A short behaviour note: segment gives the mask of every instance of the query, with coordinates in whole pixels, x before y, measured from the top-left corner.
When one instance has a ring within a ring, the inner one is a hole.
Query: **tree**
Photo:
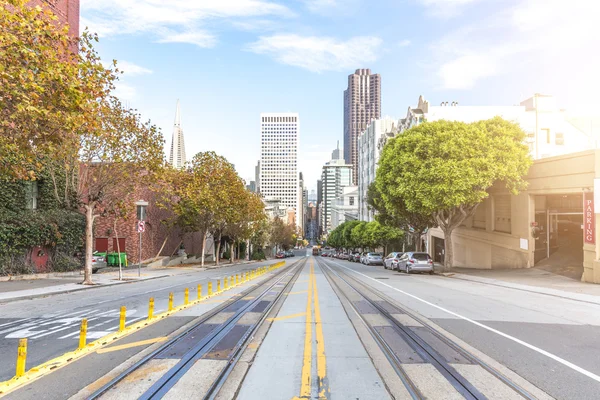
[[[445,266],[450,268],[453,264],[452,233],[466,218],[474,214],[476,208],[488,195],[487,191],[495,182],[502,182],[514,195],[527,184],[522,180],[532,162],[528,154],[528,148],[523,142],[525,134],[518,125],[497,117],[492,119],[469,124],[460,122],[442,121],[421,124],[388,141],[382,152],[377,173],[376,185],[388,210],[401,201],[406,205],[406,210],[422,215],[431,215],[445,234]]]
[[[99,105],[97,99],[104,99],[113,88],[116,75],[102,66],[91,44],[98,39],[84,31],[79,39],[69,37],[67,26],[61,26],[52,12],[39,6],[31,7],[26,0],[0,0],[0,91],[0,175],[23,179],[35,179],[36,175],[42,168],[42,159],[61,157],[66,145],[72,147],[79,143],[80,130],[98,127],[97,109]]]
[[[359,221],[359,223],[354,225],[350,233],[351,241],[356,247],[360,247],[361,249],[368,248],[372,248],[371,243],[367,235],[367,229],[368,223],[364,221]]]
[[[384,248],[384,253],[387,253],[387,247],[403,238],[404,232],[398,228],[380,224],[378,221],[373,221],[368,223],[365,232],[365,241],[369,244],[371,248],[382,247]]]
[[[434,225],[434,220],[431,214],[412,211],[407,210],[405,200],[401,197],[395,197],[389,198],[389,202],[385,202],[377,185],[377,176],[375,181],[369,185],[367,192],[367,202],[369,207],[376,211],[375,218],[382,225],[401,229],[406,232],[411,236],[412,240],[416,245],[416,251],[422,251],[422,247],[421,236],[427,228]]]
[[[285,250],[289,249],[295,242],[294,233],[295,235],[295,230],[293,226],[287,224],[277,216],[271,221],[270,238],[270,243],[277,248],[281,248]]]

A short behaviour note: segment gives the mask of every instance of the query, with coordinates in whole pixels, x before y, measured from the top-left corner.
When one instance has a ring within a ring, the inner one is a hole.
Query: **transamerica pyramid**
[[[171,148],[169,159],[169,164],[174,168],[178,169],[184,167],[186,160],[185,148],[183,132],[181,125],[180,105],[179,100],[177,100],[176,113],[174,126],[172,139]]]

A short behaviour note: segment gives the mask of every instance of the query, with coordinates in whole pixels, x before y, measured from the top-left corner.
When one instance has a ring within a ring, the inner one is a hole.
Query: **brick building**
[[[156,197],[149,189],[141,188],[130,196],[132,203],[138,200],[144,200],[148,202],[145,231],[142,235],[142,261],[150,260],[158,255],[167,256],[177,254],[179,248],[182,243],[188,255],[201,256],[202,235],[198,232],[183,234],[180,229],[175,228],[170,231],[162,221],[167,220],[171,215],[169,211],[159,208],[156,204]],[[139,263],[139,235],[137,231],[137,219],[136,212],[134,208],[126,218],[118,221],[117,230],[120,250],[126,252],[129,264]],[[114,220],[111,216],[103,217],[99,216],[94,221],[94,250],[104,252],[117,252],[117,237],[114,232]],[[212,238],[208,236],[205,251],[206,255],[212,254],[214,248]],[[166,238],[168,239],[159,255],[159,252]]]
[[[39,5],[49,7],[58,18],[61,23],[65,23],[69,25],[69,34],[74,37],[79,36],[80,0],[31,0],[30,3],[33,6]]]

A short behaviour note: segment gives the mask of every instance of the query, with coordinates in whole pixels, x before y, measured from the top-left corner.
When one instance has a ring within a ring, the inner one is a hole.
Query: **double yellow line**
[[[325,383],[326,373],[326,360],[324,340],[318,293],[314,271],[313,258],[310,261],[310,271],[308,285],[308,292],[306,310],[306,326],[303,363],[301,381],[300,398],[311,399],[312,377],[312,356],[313,334],[313,303],[314,305],[314,321],[316,338],[317,362],[318,392],[319,399],[328,399],[328,390]]]

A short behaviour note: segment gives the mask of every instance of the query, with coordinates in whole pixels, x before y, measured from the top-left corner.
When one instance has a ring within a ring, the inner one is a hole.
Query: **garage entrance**
[[[579,280],[583,272],[583,199],[581,194],[569,194],[567,195],[535,196],[536,207],[536,227],[534,227],[535,245],[535,263],[536,267]]]

